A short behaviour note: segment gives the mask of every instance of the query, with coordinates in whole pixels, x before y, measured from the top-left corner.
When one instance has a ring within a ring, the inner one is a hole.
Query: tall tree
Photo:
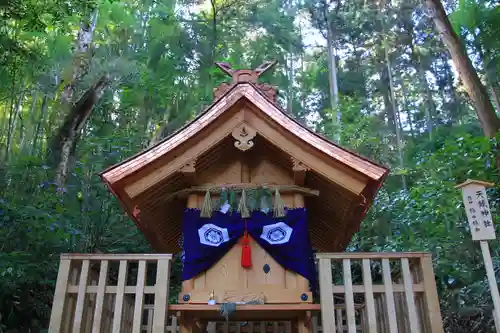
[[[500,127],[500,120],[496,114],[486,89],[482,83],[470,59],[462,42],[453,28],[442,4],[440,0],[426,0],[426,5],[431,11],[436,28],[443,42],[450,53],[451,57],[467,91],[474,105],[480,123],[485,135],[489,137],[495,137]]]
[[[308,10],[316,25],[320,30],[326,39],[326,43],[328,70],[329,95],[330,107],[335,116],[334,118],[336,131],[333,138],[336,142],[340,142],[340,131],[342,114],[339,105],[339,89],[336,47],[337,39],[336,35],[338,31],[335,26],[338,22],[338,15],[341,7],[342,1],[321,0],[319,1],[311,1],[308,5]],[[334,6],[333,10],[329,9]]]

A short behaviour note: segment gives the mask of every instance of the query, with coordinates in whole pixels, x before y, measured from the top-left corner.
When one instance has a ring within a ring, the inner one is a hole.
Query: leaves
[[[327,55],[325,47],[324,1],[215,1],[213,8],[209,2],[160,0],[122,1],[27,1],[9,1],[0,11],[0,130],[0,332],[37,332],[47,327],[60,252],[151,252],[150,246],[97,176],[100,171],[131,156],[172,133],[207,107],[213,99],[213,88],[230,79],[212,64],[216,61],[228,61],[236,68],[255,68],[266,60],[278,60],[278,65],[259,80],[279,87],[278,104],[294,118],[330,139],[340,129],[342,145],[391,168],[391,172],[361,228],[347,250],[380,251],[431,251],[434,257],[442,310],[448,332],[485,332],[491,323],[491,306],[477,245],[471,242],[459,192],[452,187],[466,178],[498,181],[494,152],[495,140],[484,139],[472,109],[422,6],[416,1],[388,2],[383,15],[374,2],[357,0],[332,3],[326,14],[334,27],[342,124],[336,125],[336,112],[330,109]],[[59,188],[54,181],[54,171],[45,157],[50,142],[68,112],[60,97],[71,82],[75,100],[102,76],[110,77],[110,86],[94,106],[78,142],[66,185]],[[479,68],[493,75],[498,51],[498,8],[485,1],[462,1],[451,15],[465,38]],[[99,15],[88,53],[74,54],[78,31],[97,7]],[[396,121],[392,109],[384,46],[388,49],[402,135],[401,143],[395,144]],[[250,207],[272,208],[271,193],[247,193]],[[180,286],[181,262],[177,260],[172,275],[172,302]],[[498,216],[498,188],[490,189],[492,211]],[[227,200],[237,207],[237,194],[227,193]],[[84,63],[79,76],[73,78],[74,65]],[[403,150],[404,166],[399,168],[398,145]],[[408,190],[401,190],[400,175],[408,180]]]

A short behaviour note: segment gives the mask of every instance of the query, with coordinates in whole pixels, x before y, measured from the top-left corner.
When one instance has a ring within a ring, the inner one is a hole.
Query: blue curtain
[[[272,212],[266,213],[259,211],[252,212],[250,217],[246,219],[247,229],[252,238],[274,258],[280,265],[305,277],[310,282],[312,289],[316,292],[317,282],[317,276],[307,222],[307,212],[305,208],[286,209],[286,216],[282,218],[273,218]],[[184,253],[183,266],[183,280],[188,280],[207,270],[224,256],[238,241],[244,235],[245,227],[245,221],[239,213],[223,213],[218,211],[214,212],[211,218],[201,218],[199,209],[187,209],[184,214],[183,229],[183,249]]]

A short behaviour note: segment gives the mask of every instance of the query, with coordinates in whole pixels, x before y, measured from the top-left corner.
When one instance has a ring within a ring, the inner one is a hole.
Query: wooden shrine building
[[[55,294],[49,333],[152,332],[261,332],[357,332],[406,332],[439,333],[443,332],[430,254],[423,253],[342,253],[360,224],[388,173],[388,169],[341,147],[311,131],[277,106],[277,88],[258,82],[259,76],[275,64],[266,62],[255,70],[236,70],[224,63],[216,64],[233,79],[214,90],[214,101],[204,112],[166,139],[101,173],[102,178],[158,254],[62,254]],[[169,297],[171,264],[173,254],[177,255],[182,264],[182,285]],[[236,321],[233,331],[228,325]]]

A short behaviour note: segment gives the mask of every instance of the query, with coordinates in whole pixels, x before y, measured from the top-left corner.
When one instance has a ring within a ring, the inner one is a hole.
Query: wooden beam
[[[138,179],[134,182],[125,186],[125,190],[129,197],[133,198],[165,179],[178,170],[192,159],[197,157],[216,145],[226,137],[231,134],[233,129],[243,121],[243,112],[238,112],[218,126],[217,130],[211,132],[202,140],[200,140],[195,143],[185,151],[179,154],[178,157],[174,157],[166,155],[159,159],[166,161],[163,165],[141,178]]]
[[[294,185],[289,185],[269,184],[265,183],[261,184],[246,182],[248,183],[244,183],[224,184],[224,189],[228,190],[229,189],[239,191],[246,189],[266,188],[272,191],[278,189],[281,193],[285,193],[300,194],[304,196],[319,196],[320,192],[317,190],[307,188]],[[176,197],[184,198],[194,193],[199,193],[204,194],[207,190],[212,194],[220,194],[223,190],[219,187],[212,185],[203,185],[201,186],[195,186],[178,191],[171,194],[165,198],[165,201],[169,201]]]
[[[66,253],[62,253],[61,256],[61,260],[65,260],[69,259],[72,260],[91,260],[95,261],[102,260],[140,260],[153,261],[165,259],[172,259],[172,254],[152,254],[148,253],[144,254],[120,254],[116,253],[102,254],[98,254]]]
[[[244,112],[245,119],[252,127],[257,128],[260,135],[292,157],[302,160],[307,160],[309,165],[313,170],[327,179],[356,194],[361,193],[365,187],[368,181],[367,176],[362,175],[350,169],[341,163],[329,161],[325,158],[314,152],[313,148],[308,145],[300,143],[299,139],[293,137],[284,129],[278,125],[274,125],[263,117],[255,114],[260,111],[251,109],[253,112]]]
[[[196,181],[196,158],[193,158],[182,166],[179,170],[179,171],[190,185],[194,185]]]
[[[299,304],[240,304],[236,305],[237,311],[278,311],[282,312],[293,311],[320,311],[322,305],[318,304],[307,304],[301,303]],[[183,311],[187,312],[194,311],[208,311],[219,312],[221,308],[217,305],[199,304],[173,304],[168,306],[169,311]]]
[[[421,258],[428,257],[430,253],[424,252],[353,252],[335,253],[331,253],[324,252],[320,253],[316,253],[316,259],[330,259],[334,260],[349,259],[354,259],[358,260],[363,259],[389,259],[412,258]]]
[[[304,185],[306,173],[311,169],[308,167],[302,162],[296,158],[292,157],[293,168],[292,169],[294,173],[294,181],[295,185],[302,186]]]

